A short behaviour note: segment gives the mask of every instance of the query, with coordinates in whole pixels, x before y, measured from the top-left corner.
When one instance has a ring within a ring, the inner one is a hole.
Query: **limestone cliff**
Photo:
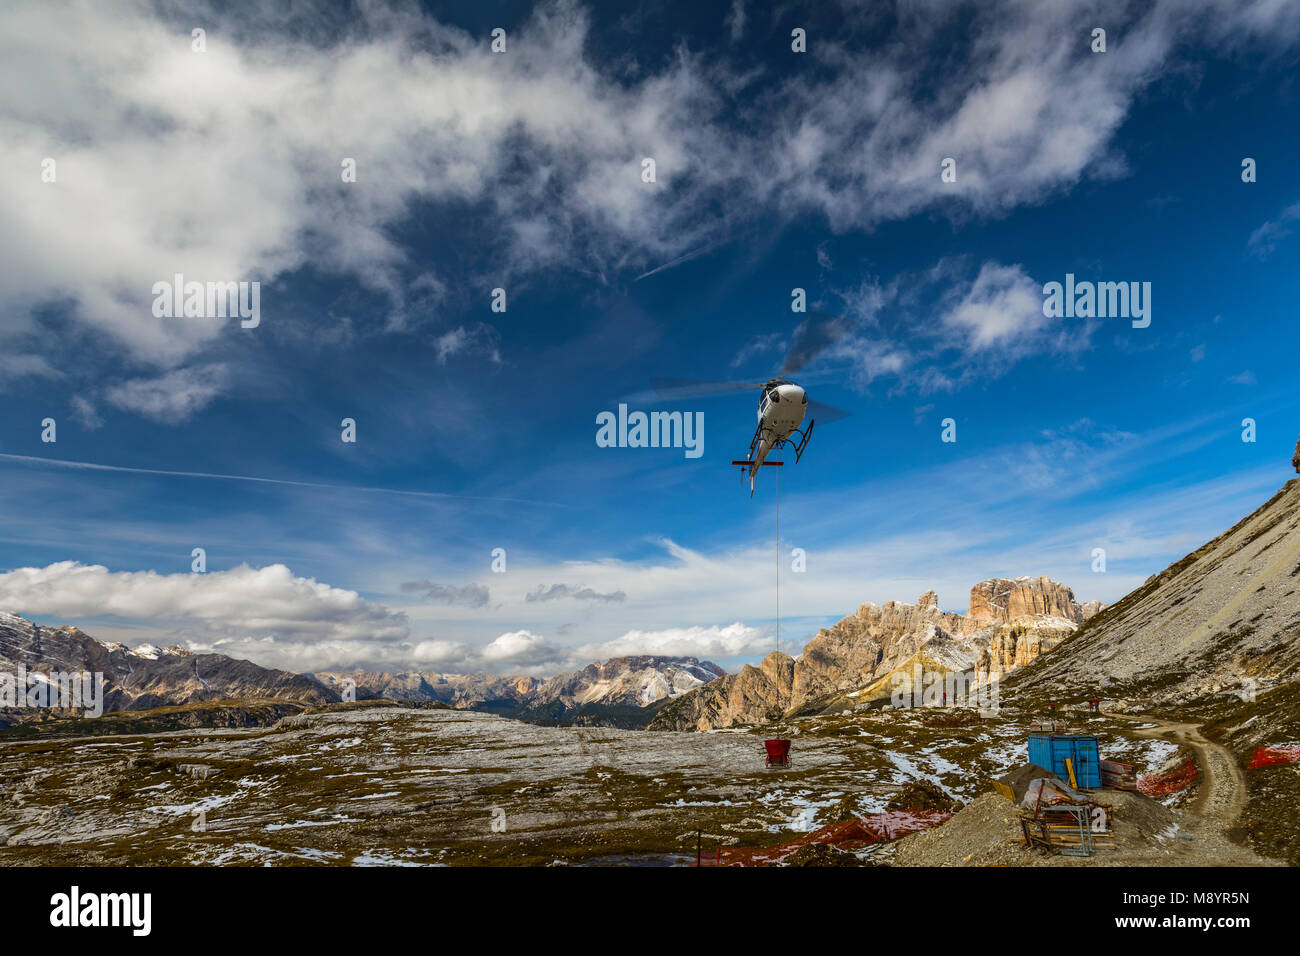
[[[988,635],[988,643],[980,651],[975,665],[976,681],[982,685],[994,680],[998,680],[1035,660],[1044,653],[1056,647],[1076,630],[1075,624],[1062,618],[1030,615],[1022,615],[1011,621],[997,624]]]
[[[704,730],[766,721],[806,706],[858,706],[889,695],[893,676],[921,664],[924,671],[970,673],[976,685],[998,680],[1058,645],[1081,623],[1104,607],[1098,602],[1079,605],[1070,588],[1044,577],[984,580],[971,589],[969,610],[965,615],[940,609],[935,591],[927,591],[913,604],[891,601],[879,606],[871,602],[811,638],[797,659],[771,654],[759,668],[750,667],[683,695],[666,706],[650,724],[651,729]]]
[[[1026,615],[1042,615],[1065,619],[1077,625],[1083,621],[1082,607],[1075,601],[1072,589],[1044,577],[1023,577],[1012,580],[998,578],[981,582],[972,588],[969,609],[963,620],[963,632],[969,633],[994,624],[1008,622]]]

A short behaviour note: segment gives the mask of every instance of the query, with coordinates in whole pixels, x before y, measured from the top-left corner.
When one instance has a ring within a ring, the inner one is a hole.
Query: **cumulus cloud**
[[[567,652],[554,646],[545,638],[525,630],[503,633],[481,649],[480,656],[483,661],[493,665],[509,664],[513,666],[539,666],[552,662],[558,658],[568,658]]]
[[[256,568],[244,564],[231,569],[201,573],[114,572],[105,567],[64,560],[42,568],[24,567],[0,574],[0,606],[21,614],[47,615],[62,619],[109,615],[125,619],[176,622],[200,643],[218,647],[233,640],[242,648],[264,648],[282,662],[294,659],[293,648],[313,644],[318,653],[341,646],[400,640],[410,631],[405,616],[362,598],[357,592],[296,576],[282,563]]]
[[[1023,341],[1036,335],[1047,321],[1043,313],[1043,299],[1040,287],[1027,275],[1022,267],[985,263],[974,280],[943,317],[944,324],[964,334],[972,349],[979,350],[995,347],[1004,347],[1010,342]]]
[[[416,594],[435,603],[462,606],[473,608],[481,608],[486,606],[491,598],[488,587],[478,584],[472,584],[460,587],[424,580],[403,582],[400,587],[404,593]]]
[[[596,659],[633,655],[690,656],[702,659],[727,659],[744,656],[765,654],[773,649],[771,635],[763,630],[736,622],[725,626],[699,626],[651,631],[631,630],[620,637],[609,641],[584,645],[578,649],[578,655]]]

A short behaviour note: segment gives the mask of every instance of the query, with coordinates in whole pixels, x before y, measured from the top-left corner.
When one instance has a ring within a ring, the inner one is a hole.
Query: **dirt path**
[[[1124,717],[1155,725],[1133,730],[1139,736],[1163,739],[1182,745],[1192,750],[1200,778],[1196,797],[1189,809],[1189,829],[1206,834],[1212,833],[1224,836],[1234,827],[1247,802],[1247,790],[1244,776],[1233,755],[1225,748],[1206,739],[1200,732],[1200,723],[1170,721],[1147,717]]]

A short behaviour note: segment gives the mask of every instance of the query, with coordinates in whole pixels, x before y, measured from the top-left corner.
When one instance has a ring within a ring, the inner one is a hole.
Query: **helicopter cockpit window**
[[[777,403],[780,399],[778,390],[773,389],[770,393],[770,398],[773,403]]]

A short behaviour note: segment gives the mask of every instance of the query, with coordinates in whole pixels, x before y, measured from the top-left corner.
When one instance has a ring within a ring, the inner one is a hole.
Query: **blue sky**
[[[851,332],[797,376],[814,397],[853,412],[823,429],[781,480],[782,636],[796,645],[865,601],[910,600],[933,586],[945,608],[964,611],[971,584],[990,576],[1051,575],[1084,599],[1112,601],[1254,509],[1288,478],[1300,407],[1293,384],[1297,295],[1300,13],[1290,5],[1202,0],[1164,4],[913,3],[763,8],[750,4],[323,6],[295,19],[188,4],[125,5],[117,16],[85,10],[65,23],[55,5],[18,4],[5,11],[3,123],[11,176],[0,211],[6,271],[0,294],[0,608],[126,641],[183,642],[299,670],[352,666],[545,673],[621,652],[694,653],[733,667],[773,647],[777,566],[772,475],[751,499],[727,461],[743,454],[753,430],[755,396],[744,393],[667,404],[645,394],[655,376],[761,380],[776,370],[797,323],[790,290],[851,321]],[[261,324],[152,316],[152,284],[180,272],[190,279],[260,281]],[[704,412],[704,451],[596,447],[596,415],[619,405]],[[1045,318],[1041,286],[1070,274],[1081,280],[1151,282],[1152,322]],[[340,181],[342,158],[357,159],[357,182]],[[207,572],[191,574],[192,548],[206,549]],[[1095,26],[1107,28],[1107,52],[1089,50]],[[342,418],[357,421],[357,443],[340,441]],[[790,51],[794,28],[807,30],[808,53]],[[943,158],[956,159],[957,182],[940,182]],[[940,442],[942,419],[956,420],[957,442]],[[493,28],[506,29],[506,52],[490,51]],[[641,181],[643,158],[656,159],[657,182]],[[43,158],[57,160],[56,182],[40,180]],[[1241,181],[1244,157],[1257,161],[1257,182]],[[807,551],[807,572],[790,569],[794,547]],[[1241,441],[1243,418],[1256,420],[1257,442]],[[57,442],[41,441],[44,418],[57,421]],[[492,289],[506,289],[506,312],[491,310]],[[1106,549],[1106,573],[1092,571],[1094,548]]]

